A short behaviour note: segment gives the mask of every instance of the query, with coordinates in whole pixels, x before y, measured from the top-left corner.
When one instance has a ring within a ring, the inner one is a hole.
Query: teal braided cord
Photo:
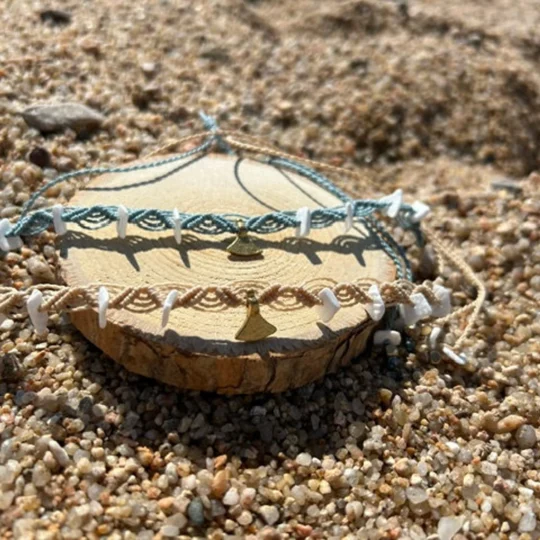
[[[85,229],[96,230],[118,220],[118,206],[96,205],[89,207],[62,207],[61,218],[65,223],[75,223]],[[231,214],[193,214],[178,212],[182,229],[209,235],[239,232],[235,220],[230,220]],[[260,234],[268,234],[291,228],[297,228],[299,222],[294,211],[279,211],[257,216],[246,216],[235,214],[235,217],[244,220],[246,229],[250,232]],[[162,231],[176,228],[172,211],[156,209],[128,209],[128,222],[148,231]],[[29,236],[36,235],[48,229],[53,223],[53,215],[51,207],[35,211],[19,220],[5,236]],[[335,223],[344,221],[347,215],[345,207],[314,209],[311,213],[311,228],[318,229],[329,227]],[[388,205],[378,201],[361,200],[353,202],[353,216],[358,219],[363,219]]]
[[[308,166],[283,158],[270,158],[266,161],[272,165],[289,169],[307,178],[344,202],[348,202],[352,201],[351,197],[337,187],[327,178]]]
[[[204,128],[214,134],[215,139],[220,150],[228,154],[234,154],[234,152],[228,143],[225,142],[225,141],[218,132],[219,131],[219,127],[216,121],[213,117],[206,114],[202,111],[199,111],[199,116],[203,122]]]
[[[64,174],[59,176],[47,183],[33,194],[24,206],[16,226],[22,221],[34,205],[37,199],[52,187],[58,184],[72,179],[78,177],[87,175],[94,176],[98,174],[132,172],[140,170],[150,169],[172,163],[195,155],[207,151],[213,144],[215,138],[212,134],[207,140],[197,147],[178,155],[153,162],[145,164],[141,164],[123,167],[115,167],[107,168],[103,167],[83,169]]]
[[[362,220],[368,230],[378,236],[382,247],[385,252],[395,264],[398,278],[412,280],[412,273],[409,261],[403,249],[385,229],[381,223],[372,216],[370,216]]]
[[[38,198],[51,187],[79,176],[112,173],[130,172],[154,168],[165,165],[208,151],[215,142],[222,151],[233,153],[230,147],[219,134],[217,124],[213,118],[201,112],[200,116],[205,126],[211,133],[207,140],[197,147],[184,153],[150,163],[121,167],[103,168],[91,168],[64,174],[49,182],[35,193],[26,204],[17,223],[7,232],[6,236],[36,235],[47,229],[53,222],[52,209],[44,209],[28,214]],[[380,238],[382,248],[396,265],[398,277],[410,276],[410,265],[403,250],[372,215],[376,211],[385,209],[389,204],[378,201],[362,200],[354,201],[322,174],[307,166],[285,158],[269,158],[266,163],[297,173],[318,185],[343,202],[353,204],[353,216],[363,222],[371,230],[375,229]],[[98,229],[118,220],[118,206],[96,205],[88,208],[64,207],[61,214],[63,221],[77,224],[85,229]],[[229,219],[230,214],[194,214],[180,213],[181,228],[203,234],[213,235],[238,232],[237,224]],[[246,229],[250,232],[261,234],[269,234],[289,228],[296,228],[299,224],[295,212],[281,211],[258,216],[236,216],[244,219]],[[176,224],[171,211],[152,209],[129,209],[128,214],[128,222],[148,231],[161,231],[175,228]],[[311,212],[311,227],[315,229],[327,227],[335,223],[346,219],[347,213],[345,207],[316,209]],[[398,222],[407,228],[412,228],[418,239],[421,235],[418,225],[412,223],[411,218],[414,211],[410,205],[404,204],[399,211]]]
[[[394,263],[396,267],[396,271],[399,278],[405,277],[410,280],[412,279],[412,272],[410,263],[403,249],[384,228],[381,223],[372,216],[369,221],[380,235],[381,247]],[[268,163],[290,169],[299,174],[311,180],[344,202],[352,202],[351,198],[336,186],[327,178],[308,166],[289,160],[281,158],[269,158]],[[413,230],[418,244],[421,245],[423,240],[421,231],[419,225],[412,222],[411,218],[414,213],[414,210],[411,205],[403,204],[400,209],[397,218],[400,225],[404,228]],[[377,201],[369,201],[371,211],[358,216],[357,208],[357,204],[364,201],[358,201],[353,204],[355,204],[354,215],[369,227],[368,220],[363,218],[368,216],[374,210],[381,210],[388,205]]]

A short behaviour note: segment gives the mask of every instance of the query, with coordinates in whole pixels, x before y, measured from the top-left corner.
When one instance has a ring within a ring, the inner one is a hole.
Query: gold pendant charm
[[[237,223],[238,229],[237,238],[227,247],[227,251],[233,255],[243,257],[253,257],[262,254],[262,251],[249,236],[244,224],[240,219]]]
[[[265,320],[260,313],[260,307],[257,299],[253,291],[249,291],[247,299],[247,316],[245,321],[237,333],[235,337],[236,340],[251,342],[261,340],[273,334],[277,331],[277,328]]]

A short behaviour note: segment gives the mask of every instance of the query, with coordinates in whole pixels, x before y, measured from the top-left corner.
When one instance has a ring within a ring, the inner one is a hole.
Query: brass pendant
[[[234,338],[241,341],[251,342],[261,340],[273,334],[277,331],[277,328],[263,318],[260,312],[260,307],[254,292],[249,290],[247,300],[247,316],[245,321]]]
[[[243,221],[239,220],[237,224],[238,228],[237,238],[227,247],[227,251],[233,255],[243,257],[253,257],[262,254],[262,251],[249,236]]]

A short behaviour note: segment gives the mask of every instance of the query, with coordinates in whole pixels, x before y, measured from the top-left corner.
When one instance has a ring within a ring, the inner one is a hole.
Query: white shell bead
[[[165,328],[167,326],[172,308],[178,296],[178,290],[173,290],[169,292],[163,305],[162,316],[162,328]]]
[[[53,223],[56,234],[63,235],[67,232],[67,228],[65,223],[62,218],[63,207],[59,204],[52,206]]]
[[[28,314],[37,334],[44,334],[47,328],[48,316],[46,312],[39,311],[40,306],[43,302],[43,297],[42,293],[38,290],[34,290],[31,294],[26,303],[27,307]]]
[[[126,207],[121,205],[122,206],[118,206],[118,210],[117,233],[120,239],[124,239],[127,233],[128,215],[128,211]]]
[[[181,221],[180,214],[179,216],[179,212],[175,207],[173,211],[172,217],[174,224],[174,234],[175,240],[177,244],[181,244],[182,240]]]
[[[6,252],[22,247],[22,240],[18,237],[5,237],[6,233],[11,229],[11,225],[8,219],[5,218],[0,221],[0,249]]]
[[[353,203],[349,202],[345,205],[346,216],[345,219],[344,227],[344,231],[347,232],[353,227],[354,223],[354,207]]]
[[[307,207],[303,207],[298,210],[296,214],[296,218],[299,223],[296,230],[296,237],[306,237],[309,235],[311,226],[311,210]]]
[[[368,291],[368,295],[372,298],[372,302],[363,307],[374,321],[380,321],[384,315],[385,311],[385,305],[380,292],[379,288],[377,284],[372,284]]]
[[[401,313],[406,326],[410,326],[423,319],[432,315],[432,308],[423,294],[419,293],[413,293],[410,297],[413,303],[412,305],[406,304],[401,304]]]
[[[449,289],[436,283],[433,287],[433,291],[435,295],[439,300],[439,304],[432,306],[432,313],[434,317],[444,317],[448,315],[451,311],[451,295]]]
[[[322,306],[319,307],[319,313],[320,317],[323,322],[328,322],[334,317],[337,312],[341,307],[341,305],[337,298],[331,289],[325,288],[320,291],[319,295],[318,295],[322,302]]]
[[[403,199],[403,189],[398,189],[390,195],[381,198],[379,202],[389,203],[389,206],[384,209],[383,211],[388,217],[393,218],[397,216],[402,205]]]
[[[420,201],[416,201],[410,206],[412,206],[414,213],[411,218],[411,221],[415,223],[419,222],[429,214],[431,210],[430,206]]]
[[[109,293],[105,286],[100,286],[98,293],[98,322],[101,329],[105,329],[107,322],[107,311],[109,303]]]

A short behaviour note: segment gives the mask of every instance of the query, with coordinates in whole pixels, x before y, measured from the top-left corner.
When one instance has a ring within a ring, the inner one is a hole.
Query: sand
[[[471,360],[466,370],[402,350],[396,363],[375,354],[320,382],[286,394],[229,398],[186,392],[126,372],[85,341],[62,316],[52,320],[47,337],[37,338],[26,320],[7,319],[0,327],[0,537],[24,539],[119,538],[350,538],[387,539],[540,538],[539,366],[540,352],[539,148],[540,144],[540,11],[536,0],[382,2],[373,0],[340,2],[258,0],[39,2],[11,0],[0,13],[0,217],[14,218],[33,190],[59,173],[87,166],[126,163],[200,127],[198,110],[214,115],[222,126],[262,136],[286,150],[358,170],[371,177],[385,193],[402,186],[409,201],[419,197],[434,207],[430,223],[459,248],[488,287],[488,301],[476,333],[467,344]],[[83,103],[102,114],[105,121],[88,136],[69,129],[48,136],[29,126],[20,114],[29,107],[50,100]],[[20,286],[53,279],[55,268],[54,235],[48,234],[0,260],[1,283]],[[39,205],[66,201],[78,186],[50,189]],[[338,177],[337,182],[351,194],[365,197],[365,187]],[[453,295],[456,303],[467,302],[466,290]],[[459,289],[460,275],[448,274],[448,280]],[[40,13],[53,7],[65,13]]]

